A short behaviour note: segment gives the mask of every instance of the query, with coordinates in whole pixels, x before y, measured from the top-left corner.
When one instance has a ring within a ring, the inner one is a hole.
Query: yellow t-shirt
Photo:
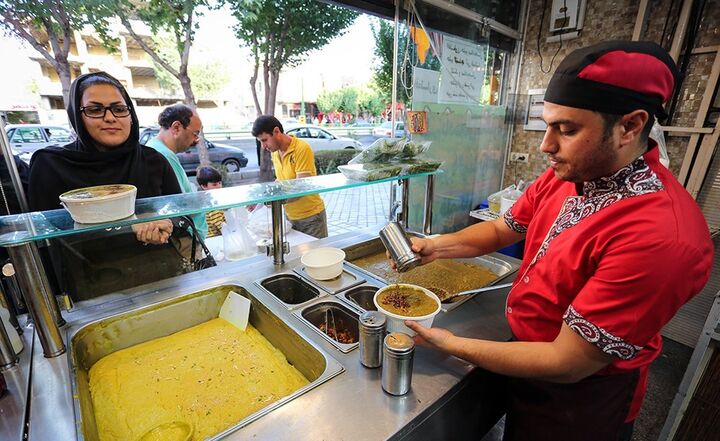
[[[297,173],[304,172],[309,172],[313,176],[317,175],[313,153],[309,144],[292,136],[290,144],[282,159],[279,151],[273,152],[271,156],[277,180],[285,180],[296,179]],[[317,214],[323,211],[325,207],[323,202],[319,195],[315,194],[302,197],[298,200],[285,205],[285,210],[288,218],[292,220],[300,220]]]

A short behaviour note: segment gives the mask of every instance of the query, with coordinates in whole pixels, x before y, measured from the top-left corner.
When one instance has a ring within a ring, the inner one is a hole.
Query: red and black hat
[[[665,49],[653,42],[625,41],[610,41],[572,51],[560,64],[551,79],[545,93],[545,101],[565,106],[580,108],[605,113],[620,115],[639,109],[645,110],[652,116],[664,117],[663,103],[669,100],[675,86],[681,77],[675,63]]]

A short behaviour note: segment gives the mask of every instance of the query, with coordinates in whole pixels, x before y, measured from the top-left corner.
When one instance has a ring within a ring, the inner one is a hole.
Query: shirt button
[[[529,276],[525,276],[523,279],[523,282],[527,284],[527,282],[528,284],[530,280]]]
[[[509,314],[512,313],[512,309],[511,307],[507,307],[507,311]]]

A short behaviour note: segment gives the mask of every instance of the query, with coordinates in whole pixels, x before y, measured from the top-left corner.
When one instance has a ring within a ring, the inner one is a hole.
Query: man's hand
[[[139,224],[135,224],[131,226],[136,235],[137,240],[146,244],[150,244],[157,245],[167,243],[168,240],[173,230],[173,226],[171,221],[167,219],[153,221]]]
[[[440,328],[426,328],[414,321],[405,321],[404,324],[418,334],[413,337],[416,344],[427,347],[447,352],[449,348],[448,342],[454,335],[448,330]]]
[[[421,257],[421,264],[427,264],[438,258],[438,255],[435,250],[434,244],[430,238],[424,238],[412,237],[410,238],[412,250]],[[386,255],[390,262],[390,265],[393,270],[397,270],[396,262],[391,258],[390,254],[386,250]]]
[[[405,325],[417,333],[414,339],[417,344],[435,349],[458,357],[490,371],[504,375],[525,378],[536,378],[557,383],[574,383],[595,373],[617,359],[613,356],[606,353],[579,335],[563,322],[559,334],[553,342],[526,342],[522,341],[500,342],[469,338],[456,336],[447,330],[436,328],[426,328],[414,322],[406,321]]]

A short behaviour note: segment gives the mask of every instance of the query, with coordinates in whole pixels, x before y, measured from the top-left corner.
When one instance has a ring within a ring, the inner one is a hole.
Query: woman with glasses
[[[64,147],[51,147],[39,150],[32,156],[28,200],[31,210],[47,210],[60,208],[59,195],[67,191],[88,186],[122,183],[136,185],[138,198],[180,193],[180,187],[170,166],[162,155],[152,149],[139,144],[139,122],[127,92],[117,79],[103,72],[80,75],[71,86],[67,111],[68,117],[77,135],[77,139]],[[165,243],[173,227],[169,220],[148,223],[136,228],[138,240],[152,244]]]
[[[28,190],[28,200],[31,211],[61,209],[59,195],[72,189],[105,184],[131,184],[137,187],[137,198],[141,198],[180,193],[180,187],[171,166],[163,156],[154,149],[139,144],[139,122],[128,93],[118,80],[103,71],[80,76],[72,83],[67,106],[68,117],[77,135],[77,140],[62,147],[51,147],[39,150],[32,156]],[[100,254],[114,254],[127,260],[119,270],[124,273],[136,254],[149,254],[167,244],[174,230],[173,221],[168,219],[132,225],[132,232],[125,227],[111,237],[107,234],[87,233],[62,240],[53,252],[57,258],[57,247],[70,256],[82,255],[81,266],[90,272],[78,278],[101,282],[105,279],[127,279],[127,284],[144,284],[142,274],[134,271],[131,277],[118,274],[116,270],[102,271],[108,262]],[[93,250],[92,242],[99,246],[101,250]],[[68,272],[67,262],[60,271]],[[111,289],[117,288],[117,284],[111,284]],[[176,228],[175,235],[182,233]],[[143,245],[161,245],[156,247]]]

